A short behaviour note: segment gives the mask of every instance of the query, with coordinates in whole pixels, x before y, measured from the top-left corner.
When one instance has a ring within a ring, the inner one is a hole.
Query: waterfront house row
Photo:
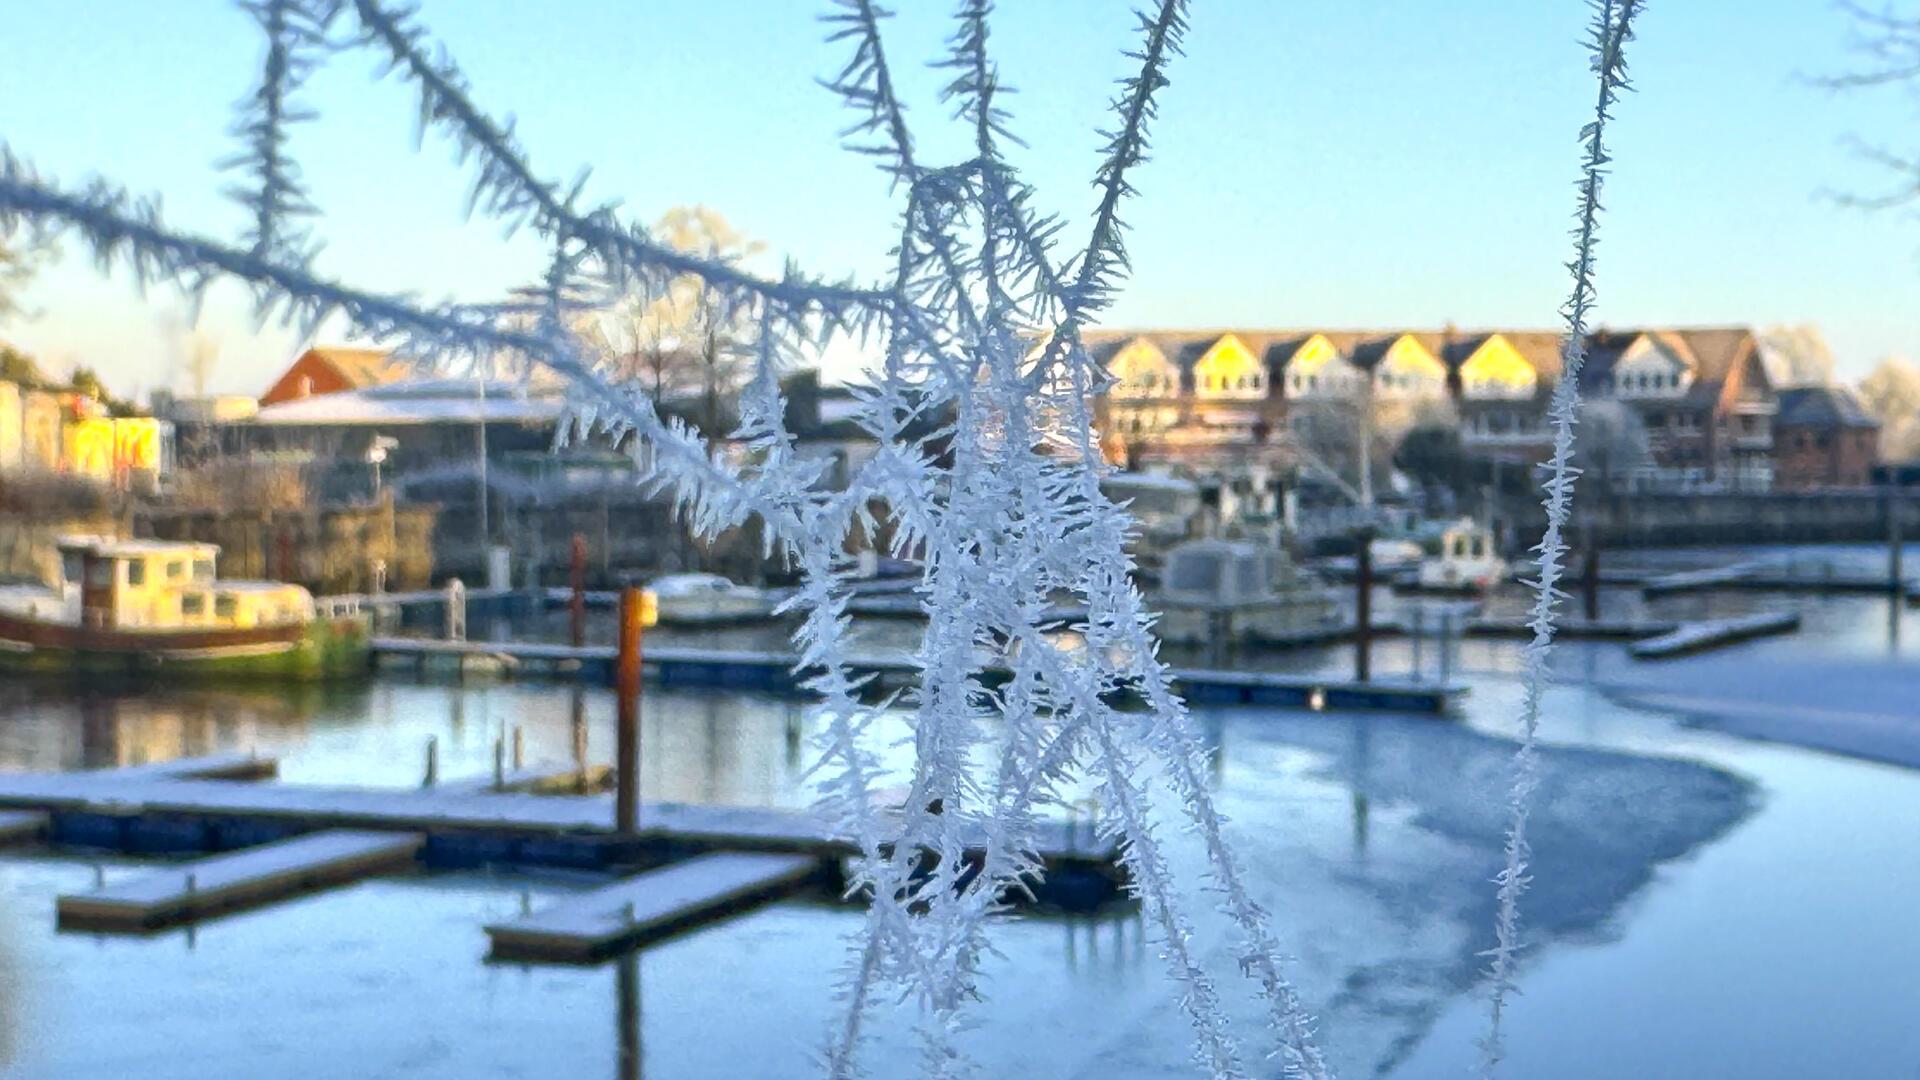
[[[1365,409],[1353,416],[1400,427],[1441,424],[1457,427],[1463,446],[1481,456],[1517,463],[1541,461],[1552,440],[1546,410],[1561,373],[1561,337],[1553,331],[1443,330],[1102,330],[1085,334],[1089,347],[1115,378],[1100,411],[1108,439],[1160,458],[1270,442],[1303,409]],[[1754,334],[1745,327],[1602,330],[1592,335],[1581,381],[1585,397],[1618,401],[1638,415],[1647,433],[1648,458],[1642,479],[1674,485],[1769,488],[1774,470],[1772,420],[1779,406]]]

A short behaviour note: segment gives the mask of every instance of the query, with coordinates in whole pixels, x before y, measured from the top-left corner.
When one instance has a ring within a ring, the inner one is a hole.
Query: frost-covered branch
[[[221,163],[222,168],[238,172],[252,180],[252,186],[234,185],[227,192],[249,210],[252,218],[246,237],[252,252],[303,263],[310,256],[311,236],[295,222],[317,213],[302,181],[299,166],[287,151],[289,125],[312,120],[316,114],[294,102],[294,95],[311,73],[327,46],[326,29],[338,12],[339,0],[245,0],[239,5],[259,23],[267,43],[259,87],[237,105],[237,117],[229,133],[242,140],[246,149]]]
[[[1519,902],[1527,887],[1530,853],[1527,831],[1538,771],[1536,739],[1542,701],[1548,682],[1566,548],[1564,533],[1578,470],[1572,466],[1579,401],[1579,379],[1585,358],[1588,314],[1594,298],[1593,274],[1601,189],[1609,160],[1603,135],[1620,92],[1629,88],[1623,50],[1632,37],[1632,23],[1641,6],[1638,0],[1595,0],[1589,44],[1598,85],[1593,119],[1582,128],[1583,156],[1574,233],[1575,255],[1568,264],[1573,290],[1562,311],[1568,329],[1562,344],[1561,370],[1548,411],[1555,445],[1545,468],[1544,500],[1547,521],[1537,552],[1537,574],[1529,623],[1533,636],[1525,649],[1521,739],[1513,760],[1504,868],[1496,875],[1498,910],[1489,973],[1492,986],[1488,1030],[1482,1044],[1481,1076],[1491,1078],[1504,1055],[1503,1021],[1507,1000],[1514,991],[1513,972],[1519,941]]]

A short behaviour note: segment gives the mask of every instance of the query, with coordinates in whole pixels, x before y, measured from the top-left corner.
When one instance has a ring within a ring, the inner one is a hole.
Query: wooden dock
[[[640,808],[638,832],[624,836],[613,831],[613,801],[610,797],[316,787],[174,779],[112,780],[110,774],[56,774],[0,774],[0,809],[38,810],[48,815],[47,838],[54,844],[145,854],[205,853],[251,848],[330,828],[423,835],[420,857],[429,867],[466,868],[497,864],[611,870],[720,851],[798,854],[832,861],[855,853],[813,810],[653,803]],[[1114,845],[1066,822],[1040,824],[1035,841],[1046,878],[1032,889],[1035,902],[1075,910],[1088,910],[1116,897],[1125,883]],[[985,837],[966,841],[969,858],[977,858]]]
[[[49,824],[49,817],[46,813],[27,811],[0,811],[0,847],[36,841],[46,835]]]
[[[1556,620],[1556,639],[1619,640],[1638,640],[1674,632],[1681,628],[1681,623],[1674,620],[1612,619],[1587,620],[1583,618],[1564,616]],[[1514,617],[1510,618],[1476,618],[1467,623],[1467,633],[1475,636],[1531,638],[1534,633],[1528,618]]]
[[[328,830],[184,864],[86,894],[60,896],[55,907],[62,928],[136,932],[152,930],[276,900],[293,894],[342,883],[412,864],[426,838],[417,834]]]
[[[1672,632],[1636,642],[1629,647],[1630,654],[1639,659],[1661,659],[1680,656],[1724,645],[1793,631],[1799,627],[1801,619],[1797,612],[1764,612],[1729,618],[1689,622]]]
[[[491,942],[491,958],[498,960],[586,963],[794,890],[821,876],[821,860],[810,856],[723,852],[695,857],[565,900],[555,906],[513,922],[485,927]]]
[[[1824,562],[1810,564],[1748,561],[1712,568],[1662,575],[1648,579],[1640,586],[1644,596],[1652,597],[1698,591],[1721,590],[1827,593],[1867,593],[1900,595],[1911,599],[1920,595],[1920,586],[1910,581],[1897,580],[1884,570],[1854,570]]]
[[[545,795],[582,794],[604,790],[611,784],[612,765],[590,764],[583,768],[569,763],[536,763],[516,769],[508,769],[498,776],[491,775],[443,781],[435,785],[435,791],[461,793],[504,793],[529,792]]]
[[[1463,685],[1415,683],[1386,680],[1359,682],[1271,673],[1189,668],[1173,671],[1177,689],[1192,701],[1210,704],[1244,704],[1274,707],[1359,709],[1434,713],[1443,711],[1467,690]],[[664,647],[648,649],[642,658],[645,675],[660,685],[793,693],[801,691],[805,673],[796,670],[796,657],[783,653]],[[370,644],[376,658],[410,659],[421,665],[435,657],[494,655],[508,658],[517,671],[544,671],[558,676],[606,678],[614,663],[615,649],[609,646],[575,646],[544,642],[458,642],[433,639],[380,637]],[[918,679],[919,669],[909,657],[853,657],[850,663],[856,675],[872,676],[875,691],[895,690]]]
[[[132,780],[162,778],[250,781],[272,779],[278,777],[278,761],[275,757],[235,753],[224,753],[99,770],[99,775],[120,780]]]

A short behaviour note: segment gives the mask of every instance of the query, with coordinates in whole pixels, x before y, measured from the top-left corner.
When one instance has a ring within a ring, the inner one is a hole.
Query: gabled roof
[[[345,347],[317,347],[308,349],[308,353],[327,363],[356,388],[362,389],[385,385],[399,380],[408,373],[408,365],[396,359],[389,350]]]
[[[1879,427],[1878,422],[1867,412],[1853,393],[1844,387],[1826,386],[1808,386],[1785,389],[1778,392],[1779,409],[1775,421],[1776,425],[1830,430],[1847,429],[1873,430]]]

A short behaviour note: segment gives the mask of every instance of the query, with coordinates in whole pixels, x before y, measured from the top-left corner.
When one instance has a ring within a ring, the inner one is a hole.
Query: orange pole
[[[616,830],[624,834],[636,832],[638,815],[639,723],[641,680],[642,610],[640,589],[629,585],[622,589],[619,611],[619,644],[616,670],[617,722],[616,791]]]

